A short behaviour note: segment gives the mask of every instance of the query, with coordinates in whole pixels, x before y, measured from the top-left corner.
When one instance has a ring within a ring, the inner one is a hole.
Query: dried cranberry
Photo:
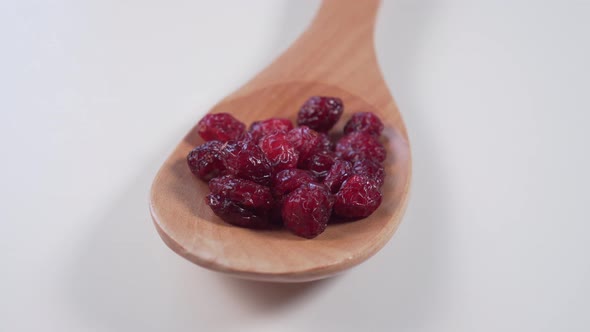
[[[225,168],[220,158],[220,151],[224,143],[214,140],[212,141],[208,141],[192,150],[187,156],[187,162],[191,172],[203,180],[208,181],[212,178],[218,176]]]
[[[285,195],[291,192],[304,184],[316,182],[314,176],[308,171],[300,169],[288,169],[280,172],[275,175],[273,179],[272,190],[275,197],[280,197]]]
[[[248,140],[242,141],[231,141],[226,143],[221,154],[227,173],[245,179],[253,181],[266,186],[270,185],[272,178],[272,168],[271,164],[266,157],[264,153],[255,142]]]
[[[258,212],[269,212],[273,204],[273,198],[269,188],[251,181],[235,177],[231,175],[213,178],[209,183],[209,188],[211,193],[220,195],[224,198],[230,199],[239,205],[245,208],[252,209]]]
[[[282,212],[283,221],[286,228],[296,235],[307,238],[314,238],[324,231],[330,218],[333,203],[333,199],[329,191],[324,185],[309,183],[298,188],[287,196],[283,205]]]
[[[384,126],[378,116],[373,113],[369,112],[360,112],[352,115],[350,119],[346,124],[344,128],[344,133],[348,134],[352,132],[364,132],[371,135],[376,137],[380,136],[384,128]]]
[[[337,159],[332,166],[326,176],[324,183],[330,190],[334,194],[338,192],[342,184],[347,178],[353,174],[353,167],[351,163],[347,161],[343,160]]]
[[[303,163],[303,168],[311,171],[318,180],[321,181],[325,178],[336,159],[334,153],[330,151],[325,150],[321,150],[313,155],[307,160]]]
[[[333,151],[334,149],[334,144],[327,133],[319,133],[321,138],[319,145],[319,148],[323,150]]]
[[[244,132],[246,126],[228,113],[218,113],[216,114],[207,114],[201,119],[197,125],[197,130],[200,136],[206,141],[215,140],[223,141],[224,142],[229,140],[236,139]]]
[[[334,214],[341,217],[350,218],[363,218],[372,214],[379,206],[381,204],[382,198],[379,188],[376,182],[362,175],[353,175],[344,182],[336,195],[336,199],[334,205]]]
[[[315,96],[308,99],[302,106],[299,111],[297,120],[298,126],[307,126],[319,132],[326,132],[330,130],[339,119],[341,117],[343,110],[342,100],[340,98],[319,96]]]
[[[322,138],[318,133],[306,126],[300,126],[302,127],[295,128],[289,131],[287,134],[288,139],[299,153],[299,161],[300,166],[307,159],[317,150],[321,149]]]
[[[371,159],[382,163],[386,157],[386,151],[382,144],[374,137],[369,134],[362,132],[353,132],[341,138],[336,145],[336,153],[342,158],[346,160],[352,161],[364,159]]]
[[[384,184],[385,176],[385,172],[384,167],[380,164],[372,160],[368,159],[362,159],[354,162],[353,169],[355,174],[362,175],[374,180],[380,188]]]
[[[287,134],[282,132],[274,132],[264,136],[259,140],[259,146],[264,153],[271,164],[275,173],[282,170],[296,167],[299,159],[299,153],[287,138]]]
[[[207,197],[206,201],[214,213],[226,222],[238,226],[249,228],[261,229],[269,227],[269,219],[268,215],[259,215],[252,211],[240,206],[233,201],[218,194],[214,194],[210,193]]]
[[[265,228],[269,225],[272,207],[274,202],[269,188],[248,180],[237,178],[230,175],[225,176],[212,179],[209,183],[209,187],[211,192],[207,197],[207,203],[217,215],[225,221],[232,224],[244,227],[253,228]]]
[[[250,127],[249,131],[252,135],[257,142],[261,137],[262,137],[273,132],[287,132],[293,129],[293,124],[289,119],[279,118],[271,118],[266,120],[253,122]]]

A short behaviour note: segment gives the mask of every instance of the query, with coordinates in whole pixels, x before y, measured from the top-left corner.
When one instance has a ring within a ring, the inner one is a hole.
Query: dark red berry
[[[317,150],[321,149],[322,138],[319,133],[318,133],[306,126],[300,126],[302,127],[295,128],[291,130],[287,133],[287,137],[292,144],[299,153],[299,165],[301,166],[303,162],[311,156]]]
[[[235,177],[231,175],[213,178],[209,183],[209,188],[211,193],[220,195],[224,198],[230,199],[242,207],[253,210],[260,213],[267,213],[271,210],[273,203],[273,198],[269,188],[251,181]]]
[[[372,214],[379,206],[381,204],[382,198],[379,188],[376,182],[362,175],[352,175],[344,182],[336,195],[334,206],[334,214],[341,217],[350,218],[363,218]]]
[[[242,207],[233,201],[218,194],[214,194],[210,193],[207,197],[206,201],[214,213],[226,222],[238,226],[249,228],[261,229],[269,227],[269,219],[268,215],[258,215],[253,211]]]
[[[256,143],[250,140],[242,141],[230,141],[225,144],[221,154],[227,173],[245,179],[250,180],[263,185],[269,186],[272,179],[272,168],[271,164],[266,157],[264,153]]]
[[[296,235],[307,238],[314,238],[324,231],[330,218],[333,203],[333,199],[330,193],[326,187],[320,184],[309,183],[298,188],[287,196],[283,205],[282,212],[283,221],[286,228]]]
[[[378,137],[380,136],[384,128],[384,126],[378,116],[373,113],[369,112],[360,112],[352,115],[350,119],[346,124],[344,128],[344,133],[348,134],[352,132],[364,132],[373,136]]]
[[[375,181],[380,188],[384,184],[385,176],[385,172],[384,167],[380,164],[372,160],[367,159],[356,160],[353,166],[354,173],[356,174],[365,176]]]
[[[197,125],[197,130],[199,134],[205,141],[216,140],[224,142],[230,140],[237,139],[245,130],[246,126],[231,115],[227,113],[218,113],[216,114],[207,114],[201,119]]]
[[[324,183],[330,190],[334,195],[338,192],[342,184],[347,178],[353,174],[353,167],[351,163],[347,161],[343,160],[337,159],[332,166],[326,176]]]
[[[280,197],[285,195],[289,193],[303,185],[308,183],[312,183],[316,181],[313,175],[308,171],[300,169],[288,169],[280,172],[275,175],[273,179],[272,190],[275,197]]]
[[[274,202],[269,188],[248,180],[238,178],[229,175],[212,179],[209,183],[209,187],[211,192],[207,197],[207,203],[217,215],[225,221],[229,223],[244,227],[253,228],[265,228],[269,226],[270,218]]]
[[[297,165],[299,157],[299,153],[287,138],[287,134],[283,132],[274,132],[264,136],[260,139],[259,144],[260,147],[272,165],[274,173],[278,172],[285,169],[295,168]]]
[[[330,169],[334,163],[336,159],[335,155],[332,151],[326,150],[321,150],[312,155],[309,159],[304,162],[303,168],[311,171],[314,176],[321,182],[327,175]]]
[[[308,99],[302,106],[299,111],[297,120],[298,126],[307,126],[319,132],[326,132],[330,130],[339,119],[341,117],[343,110],[342,100],[340,98],[330,97],[316,96]]]
[[[343,159],[351,161],[366,159],[371,159],[378,162],[383,162],[386,157],[386,151],[382,144],[374,137],[369,134],[361,132],[353,132],[341,138],[336,145],[336,153]]]
[[[271,118],[266,120],[253,122],[250,127],[249,131],[252,135],[257,142],[261,137],[262,137],[273,132],[287,132],[293,129],[293,124],[289,119],[279,118]]]
[[[211,178],[219,176],[225,167],[220,158],[220,153],[223,143],[215,140],[213,141],[208,141],[192,150],[187,156],[187,162],[191,172],[200,178],[205,181],[209,181]]]
[[[319,133],[321,137],[321,140],[319,144],[319,148],[323,149],[321,150],[326,150],[333,151],[334,149],[334,144],[327,133]]]
[[[273,206],[270,213],[270,223],[273,225],[277,226],[281,226],[283,225],[282,214],[282,209],[284,201],[284,197],[280,197],[280,198],[275,199]]]

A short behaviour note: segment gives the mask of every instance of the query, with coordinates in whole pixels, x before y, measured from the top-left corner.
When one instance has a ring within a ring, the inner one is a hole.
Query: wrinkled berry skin
[[[316,131],[321,132],[326,132],[330,130],[339,119],[341,117],[343,110],[343,104],[341,98],[319,96],[315,96],[310,98],[303,104],[298,113],[297,124],[300,126],[307,126]]]
[[[379,137],[384,129],[384,126],[378,116],[373,113],[369,112],[360,112],[352,115],[350,119],[346,124],[344,128],[344,133],[347,134],[354,132],[363,132],[371,135],[375,137]]]
[[[322,150],[313,155],[307,160],[303,163],[303,168],[309,170],[319,181],[323,181],[326,176],[330,170],[336,159],[335,155],[332,151]]]
[[[382,144],[374,137],[366,133],[360,132],[353,132],[343,137],[337,142],[335,150],[338,155],[344,160],[353,161],[364,159],[371,159],[377,162],[383,162],[386,157],[386,151]]]
[[[218,194],[211,193],[206,198],[206,202],[210,207],[214,213],[226,222],[237,226],[256,229],[264,229],[269,227],[269,219],[268,215],[257,215],[252,211],[240,206],[233,201]]]
[[[368,159],[362,159],[354,162],[353,168],[354,174],[361,175],[365,176],[375,181],[379,187],[383,186],[385,178],[385,172],[384,167],[380,164],[372,160]]]
[[[197,123],[197,132],[205,141],[218,140],[224,142],[239,138],[244,133],[246,126],[231,115],[227,113],[219,113],[215,114],[207,114]]]
[[[324,231],[330,218],[333,203],[333,199],[327,188],[320,184],[310,183],[300,187],[292,192],[286,198],[282,210],[282,216],[285,227],[293,233],[298,236],[310,239],[316,237]]]
[[[287,134],[288,139],[299,153],[299,167],[302,167],[304,161],[313,155],[317,151],[322,149],[322,145],[323,139],[320,134],[309,128],[310,127],[302,126],[290,130]]]
[[[208,181],[213,178],[219,176],[224,169],[225,171],[225,166],[220,158],[220,154],[223,144],[222,142],[214,140],[212,141],[208,141],[192,150],[187,156],[187,162],[191,172],[204,181]]]
[[[351,219],[354,218],[362,218],[367,217],[373,213],[379,206],[381,204],[382,198],[379,188],[376,182],[362,175],[351,175],[342,185],[336,196],[333,213],[337,216]]]
[[[272,192],[275,197],[281,197],[286,195],[296,189],[305,184],[312,183],[316,183],[315,177],[308,171],[300,169],[288,169],[280,172],[275,175],[273,179],[272,188]]]
[[[259,146],[264,153],[271,164],[274,172],[275,173],[285,169],[295,168],[297,166],[299,158],[299,153],[287,138],[287,134],[283,132],[274,132],[264,136],[259,140]]]
[[[320,134],[320,138],[319,149],[324,150],[330,151],[334,151],[334,144],[331,140],[328,134],[324,133],[318,133]]]
[[[257,141],[264,136],[274,132],[281,132],[285,133],[293,129],[293,124],[289,119],[281,118],[271,118],[266,120],[253,122],[250,127],[249,131],[255,140]]]
[[[331,167],[324,180],[324,184],[328,187],[333,194],[335,194],[339,191],[342,184],[345,180],[353,174],[353,166],[350,162],[343,160],[337,159]]]
[[[272,180],[272,167],[265,154],[256,143],[250,140],[232,141],[226,143],[222,151],[221,156],[226,169],[226,173],[264,185],[269,186]]]
[[[258,212],[263,212],[268,213],[272,207],[273,203],[273,198],[269,188],[251,181],[235,177],[231,175],[213,178],[209,183],[209,188],[212,194],[218,194],[235,202],[245,208],[252,209]]]
[[[237,178],[231,175],[213,178],[209,183],[209,187],[211,192],[207,197],[207,203],[217,215],[225,221],[229,223],[243,227],[252,228],[267,228],[270,224],[271,211],[273,207],[274,201],[269,188],[248,180]]]

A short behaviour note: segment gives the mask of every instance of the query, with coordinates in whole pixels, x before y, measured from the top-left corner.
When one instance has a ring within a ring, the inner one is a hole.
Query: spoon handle
[[[287,82],[316,82],[340,87],[355,95],[362,96],[368,102],[382,105],[393,101],[388,92],[383,93],[383,89],[374,89],[385,85],[381,75],[374,50],[373,33],[380,0],[324,0],[318,12],[307,30],[276,60],[235,94],[247,94],[259,89],[275,84]]]

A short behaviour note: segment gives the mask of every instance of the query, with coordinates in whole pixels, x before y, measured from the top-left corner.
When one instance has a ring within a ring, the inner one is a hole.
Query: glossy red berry
[[[302,166],[302,163],[312,155],[317,150],[321,149],[321,144],[323,140],[319,133],[318,133],[306,126],[301,126],[291,130],[287,133],[287,137],[292,144],[299,153],[299,166]]]
[[[272,167],[265,154],[256,143],[250,140],[232,141],[226,143],[221,154],[227,173],[245,179],[250,180],[263,185],[269,186],[272,179]]]
[[[266,228],[269,226],[272,209],[274,201],[269,188],[248,180],[238,178],[229,175],[212,179],[209,183],[209,187],[211,191],[206,200],[207,204],[212,208],[213,212],[226,222],[243,227],[252,228]]]
[[[353,167],[351,163],[347,161],[343,160],[337,159],[331,167],[324,181],[324,183],[330,190],[334,195],[339,191],[342,184],[345,180],[353,174]]]
[[[372,214],[379,206],[381,204],[382,198],[379,188],[376,182],[362,175],[352,175],[344,182],[336,195],[334,206],[334,214],[341,217],[350,218],[363,218]]]
[[[353,161],[364,159],[371,159],[377,162],[383,162],[386,157],[386,151],[382,144],[374,137],[369,134],[362,132],[353,132],[343,137],[337,142],[335,150],[338,155],[343,159]]]
[[[330,130],[339,119],[341,117],[343,110],[343,104],[341,98],[319,96],[315,96],[310,98],[303,104],[298,113],[297,124],[300,126],[307,126],[316,131],[321,132],[326,132]]]
[[[273,178],[272,189],[273,195],[276,197],[280,197],[284,196],[303,185],[308,183],[312,183],[316,182],[315,177],[308,171],[300,169],[288,169],[277,173]]]
[[[362,159],[354,162],[353,168],[354,174],[362,175],[367,177],[375,181],[380,188],[384,184],[385,176],[385,172],[384,167],[380,164],[372,160],[368,159]]]
[[[281,132],[285,133],[293,129],[293,124],[289,119],[281,118],[271,118],[266,120],[253,122],[250,127],[249,131],[257,142],[261,137],[262,137],[271,133],[276,132]]]
[[[308,159],[303,163],[303,168],[309,170],[319,181],[323,181],[326,176],[330,170],[336,159],[334,152],[327,150],[320,150],[314,154]]]
[[[208,141],[192,150],[187,156],[187,162],[191,172],[204,181],[209,181],[211,178],[219,176],[225,167],[220,158],[220,152],[223,146],[222,142],[214,140],[215,141]]]
[[[314,238],[324,231],[328,223],[331,213],[333,203],[333,199],[327,188],[323,185],[319,184],[310,183],[300,187],[292,192],[286,198],[282,210],[282,215],[284,226],[296,235],[307,238]]]
[[[202,138],[206,141],[217,140],[224,142],[230,140],[237,139],[245,131],[245,125],[228,113],[219,113],[215,114],[207,114],[201,119],[197,125],[197,131]]]
[[[296,168],[299,158],[299,153],[287,138],[287,134],[283,132],[274,132],[264,136],[259,140],[259,146],[264,153],[271,164],[275,173],[285,169]]]
[[[350,119],[346,124],[344,128],[344,133],[348,134],[352,132],[363,132],[371,135],[375,137],[379,137],[384,129],[384,125],[377,115],[373,113],[369,112],[360,112],[352,115]]]

